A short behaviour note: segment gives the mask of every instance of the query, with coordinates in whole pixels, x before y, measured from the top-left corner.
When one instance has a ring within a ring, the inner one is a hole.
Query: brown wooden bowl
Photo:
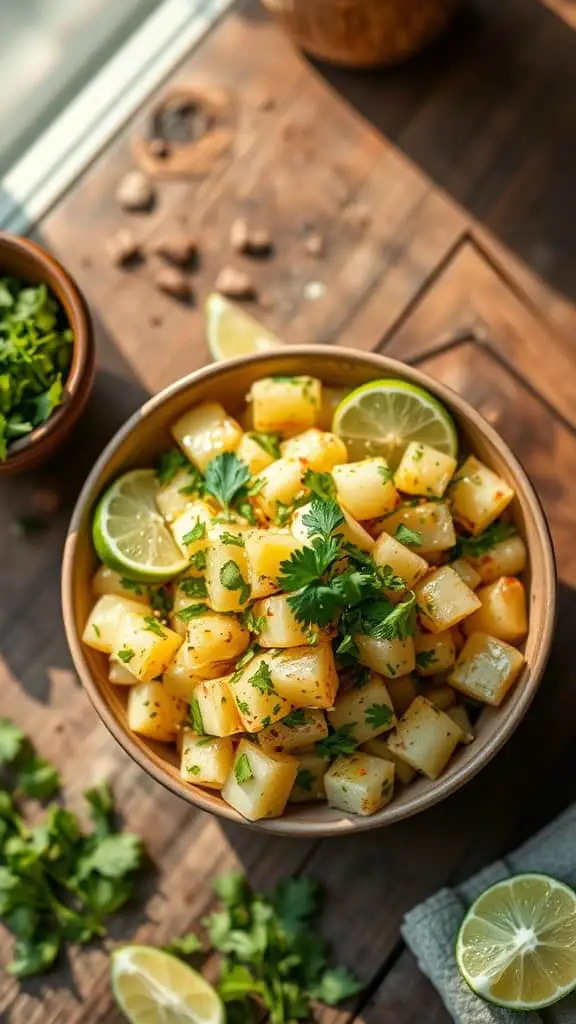
[[[461,747],[438,782],[420,778],[400,793],[389,806],[370,817],[348,816],[323,804],[291,805],[284,817],[256,822],[254,827],[285,836],[320,836],[358,832],[392,823],[415,814],[442,800],[472,778],[500,749],[521,721],[537,690],[549,652],[555,623],[556,581],[553,550],[544,514],[530,481],[510,449],[486,421],[456,393],[424,373],[389,358],[345,349],[334,350],[323,346],[304,346],[237,359],[209,366],[184,378],[149,400],[116,434],[96,463],[83,488],[72,517],[64,552],[62,590],[65,628],[75,664],[83,684],[105,725],[134,760],[158,781],[190,803],[234,821],[249,824],[216,794],[180,780],[175,748],[147,740],[127,730],[125,689],[107,682],[107,657],[81,644],[82,631],[94,598],[91,592],[91,578],[97,563],[91,540],[91,522],[96,500],[115,477],[131,468],[149,466],[160,451],[174,444],[167,427],[194,403],[211,398],[220,400],[231,413],[238,412],[253,381],[265,375],[306,373],[319,377],[329,385],[353,387],[382,376],[397,376],[425,387],[451,410],[464,441],[517,491],[512,511],[517,528],[527,543],[530,561],[526,582],[530,613],[530,629],[526,644],[526,669],[501,708],[483,710],[477,723],[478,735],[472,744]]]
[[[63,401],[47,420],[33,431],[10,446],[8,458],[0,464],[0,476],[10,475],[34,468],[51,457],[68,437],[85,406],[92,388],[94,377],[95,352],[91,323],[87,307],[80,290],[58,261],[41,247],[29,239],[0,232],[0,276],[12,276],[33,284],[45,283],[63,307],[74,336],[71,367],[64,383]]]

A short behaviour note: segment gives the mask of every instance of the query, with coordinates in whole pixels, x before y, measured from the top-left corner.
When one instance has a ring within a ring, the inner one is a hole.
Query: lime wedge
[[[340,403],[335,411],[332,430],[344,440],[351,459],[360,459],[370,456],[384,456],[392,469],[396,468],[408,443],[412,441],[422,442],[456,459],[458,448],[458,442],[455,424],[444,406],[424,389],[398,379],[385,379],[370,382],[354,390]]]
[[[97,554],[104,564],[127,577],[142,582],[160,582],[174,577],[187,569],[188,562],[176,544],[156,505],[155,499],[159,486],[153,470],[142,469],[128,472],[115,481],[102,497],[96,509],[93,522],[93,541]]]
[[[536,1010],[554,1003],[576,988],[576,893],[565,884],[546,875],[522,874],[496,884],[487,890],[475,901],[465,918],[457,938],[456,957],[459,969],[471,989],[481,997],[499,1006],[515,1010]]]
[[[216,992],[199,973],[172,955],[152,947],[134,945],[122,947],[114,951],[111,958],[111,979],[113,991],[119,1007],[132,1024],[224,1024],[224,1013],[222,1003]]]
[[[205,304],[205,327],[208,346],[215,361],[223,361],[233,357],[267,351],[280,347],[282,343],[275,335],[248,314],[217,293],[211,293],[207,298]]]

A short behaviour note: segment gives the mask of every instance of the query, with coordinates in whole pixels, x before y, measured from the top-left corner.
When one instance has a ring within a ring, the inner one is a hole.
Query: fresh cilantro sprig
[[[348,755],[354,753],[358,745],[358,742],[353,735],[353,731],[355,723],[348,723],[332,731],[328,736],[321,740],[316,742],[315,746],[318,753],[322,756],[331,759],[343,755]]]
[[[249,482],[250,474],[248,467],[232,452],[223,452],[212,459],[208,464],[205,474],[205,490],[215,498],[224,509],[228,510],[231,506],[234,499]]]
[[[320,472],[308,469],[305,474],[303,482],[306,487],[317,497],[324,501],[336,500],[336,487],[331,474],[327,472]]]
[[[498,543],[516,534],[515,526],[511,523],[499,521],[492,524],[476,537],[468,537],[461,534],[458,538],[455,550],[456,556],[465,555],[475,558],[479,558],[488,552]]]

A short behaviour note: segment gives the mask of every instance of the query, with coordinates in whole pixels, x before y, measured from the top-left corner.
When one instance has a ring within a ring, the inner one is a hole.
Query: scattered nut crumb
[[[177,266],[187,266],[198,253],[198,245],[195,237],[189,234],[179,233],[162,239],[153,246],[153,251],[171,263]]]
[[[142,258],[143,254],[139,243],[134,237],[131,231],[127,229],[120,229],[117,233],[107,239],[105,245],[108,256],[113,263],[118,266],[125,266]]]
[[[121,180],[116,191],[116,200],[125,211],[142,211],[147,210],[152,206],[155,196],[155,188],[140,170],[132,170],[125,174]]]
[[[178,268],[171,266],[165,266],[160,269],[155,276],[154,281],[155,287],[160,291],[172,297],[181,301],[185,301],[191,298],[192,294],[192,287],[186,275]]]
[[[324,240],[322,235],[317,232],[311,232],[306,237],[304,244],[306,251],[311,255],[315,257],[320,257],[324,251]]]
[[[250,277],[243,271],[229,265],[222,268],[217,277],[214,286],[216,291],[229,298],[244,299],[250,299],[256,297],[256,290]]]
[[[270,234],[266,228],[260,227],[250,227],[247,219],[243,217],[239,217],[234,220],[231,226],[230,233],[230,243],[234,252],[252,255],[267,255],[271,250],[272,246]]]

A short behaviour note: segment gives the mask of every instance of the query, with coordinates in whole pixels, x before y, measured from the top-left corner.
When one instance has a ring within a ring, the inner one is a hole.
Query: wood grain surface
[[[306,871],[322,879],[329,889],[325,926],[340,961],[357,969],[367,989],[351,1006],[322,1013],[323,1021],[363,1020],[368,1024],[421,1024],[447,1024],[449,1017],[398,936],[402,913],[434,890],[477,869],[540,827],[572,799],[576,754],[572,691],[576,682],[571,640],[576,580],[573,528],[576,494],[575,220],[576,62],[573,3],[530,0],[471,0],[450,35],[420,60],[391,73],[356,75],[315,66],[297,54],[255,3],[240,4],[224,18],[172,78],[226,89],[234,108],[235,139],[232,151],[200,179],[163,185],[149,214],[123,214],[113,197],[118,182],[132,163],[130,139],[143,123],[145,110],[119,135],[37,230],[37,236],[62,259],[87,294],[97,329],[99,370],[95,392],[72,445],[45,471],[0,483],[0,713],[20,722],[63,772],[68,798],[80,809],[82,788],[109,774],[127,825],[143,835],[155,867],[134,902],[114,923],[110,940],[164,941],[195,923],[211,903],[210,878],[229,865],[243,866],[254,885],[265,887],[283,875]],[[313,341],[377,349],[420,364],[461,393],[499,429],[522,460],[540,492],[556,544],[560,577],[560,617],[551,662],[539,695],[521,728],[493,763],[463,790],[434,810],[386,831],[312,843],[267,838],[195,812],[167,793],[127,760],[97,720],[71,668],[60,618],[58,576],[67,521],[84,475],[106,440],[145,397],[209,360],[203,336],[201,306],[223,264],[230,262],[251,274],[259,292],[250,310],[290,343]],[[70,960],[48,978],[17,985],[0,973],[0,1021],[11,1024],[121,1024],[109,992],[106,945],[71,951]],[[178,229],[195,233],[201,248],[192,304],[180,304],[155,290],[158,263],[152,255],[131,271],[111,266],[105,243],[120,227],[129,227],[145,246]],[[259,261],[232,254],[228,233],[235,217],[246,212],[265,221],[275,253]],[[310,256],[304,242],[311,229],[323,236],[323,256]],[[44,529],[22,535],[18,518],[34,513]],[[0,933],[0,959],[8,957],[9,937]]]

